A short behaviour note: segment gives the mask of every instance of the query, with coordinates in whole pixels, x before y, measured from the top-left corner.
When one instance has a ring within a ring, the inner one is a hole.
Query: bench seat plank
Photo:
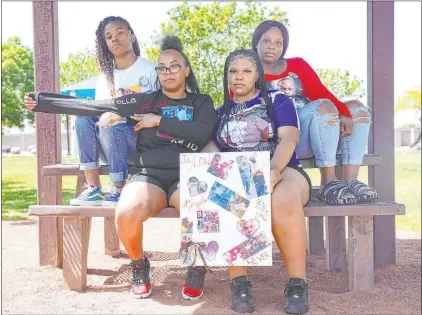
[[[316,216],[358,216],[381,215],[401,215],[405,214],[405,209],[404,205],[393,202],[382,202],[371,204],[343,205],[342,206],[328,205],[322,204],[314,200],[311,200],[310,204],[304,208],[305,216],[309,217]],[[64,205],[35,205],[29,207],[28,215],[33,216],[47,217],[50,216],[60,216],[64,217],[68,216],[89,217],[114,217],[114,207],[105,207],[93,206],[87,207]],[[178,218],[179,216],[178,212],[173,208],[165,208],[156,214],[155,217],[170,218]]]

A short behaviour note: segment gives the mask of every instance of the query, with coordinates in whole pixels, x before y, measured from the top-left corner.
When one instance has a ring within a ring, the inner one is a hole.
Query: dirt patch
[[[177,265],[177,249],[179,237],[177,220],[171,219],[153,219],[145,224],[145,249],[153,267],[153,293],[148,300],[134,300],[129,293],[128,256],[124,253],[118,258],[112,258],[103,254],[103,228],[101,219],[93,219],[88,261],[88,289],[83,293],[69,291],[63,281],[61,269],[38,266],[38,242],[37,225],[31,224],[25,225],[3,222],[2,263],[2,305],[4,314],[199,314],[231,314],[230,305],[231,300],[228,275],[224,268],[213,268],[213,273],[207,275],[204,296],[201,300],[194,303],[182,300],[181,291],[185,278],[186,268]],[[347,271],[326,271],[324,254],[308,255],[308,273],[310,308],[310,314],[421,314],[421,239],[409,239],[411,235],[404,233],[405,239],[397,239],[397,265],[383,267],[375,270],[375,287],[371,291],[348,293],[348,278]],[[253,284],[257,314],[283,314],[283,289],[287,279],[278,250],[274,247],[274,265],[270,267],[257,267],[249,269],[249,276]]]

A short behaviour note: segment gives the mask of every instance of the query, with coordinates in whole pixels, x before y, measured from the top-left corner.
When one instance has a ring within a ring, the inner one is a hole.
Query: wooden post
[[[328,270],[339,269],[346,269],[346,248],[345,225],[345,216],[330,216],[325,218],[326,220],[325,226],[326,234],[326,261]],[[336,166],[335,169],[336,177],[341,180],[342,176],[343,168],[342,166]]]
[[[313,253],[322,252],[324,251],[324,218],[322,217],[309,217],[308,220],[308,236],[309,234],[308,243],[308,249],[309,253]]]
[[[51,1],[33,1],[34,50],[35,76],[35,90],[46,92],[59,92],[59,66],[58,43],[58,3]],[[37,164],[37,196],[38,204],[61,204],[62,200],[62,184],[60,176],[42,177],[42,168],[46,165],[60,163],[61,159],[60,115],[55,115],[40,113],[36,113]],[[50,265],[61,267],[63,251],[62,242],[62,218],[39,218],[39,257],[40,265]]]
[[[348,258],[349,280],[349,290],[351,291],[372,289],[374,282],[373,237],[373,216],[350,216],[348,219]]]
[[[368,25],[368,105],[372,107],[372,121],[369,142],[369,153],[375,153],[382,156],[381,164],[369,167],[369,184],[376,188],[380,197],[380,201],[395,201],[394,130],[394,1],[371,1],[367,3]],[[375,266],[390,264],[395,264],[396,260],[395,221],[395,216],[376,216],[374,220],[374,260]]]
[[[64,259],[63,272],[65,281],[71,290],[80,291],[85,291],[87,284],[87,261],[89,241],[92,217],[64,217]]]
[[[120,255],[120,243],[119,238],[117,234],[115,223],[115,218],[114,216],[112,217],[105,217],[104,220],[104,236],[105,254],[114,257],[119,257]]]

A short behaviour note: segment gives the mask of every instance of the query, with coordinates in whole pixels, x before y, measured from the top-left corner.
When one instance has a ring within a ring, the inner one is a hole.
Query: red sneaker
[[[143,264],[134,264],[132,261],[130,264],[130,269],[132,277],[132,286],[131,290],[133,297],[138,299],[141,298],[145,298],[149,297],[152,292],[151,283],[150,281],[151,277],[151,270],[149,261],[146,257]]]
[[[191,267],[191,265],[188,269],[187,278],[183,290],[182,295],[185,300],[189,300],[194,301],[198,300],[203,294],[204,281],[205,277],[206,271],[205,267],[200,266],[196,267]]]

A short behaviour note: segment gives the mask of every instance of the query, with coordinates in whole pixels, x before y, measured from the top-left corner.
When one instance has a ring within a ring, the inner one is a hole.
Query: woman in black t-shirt
[[[53,113],[63,113],[81,116],[98,116],[105,112],[115,112],[122,116],[130,118],[136,122],[134,130],[138,132],[137,141],[137,149],[140,155],[139,162],[139,173],[131,177],[124,187],[115,212],[117,232],[131,260],[132,293],[135,298],[146,298],[151,294],[150,263],[144,256],[142,247],[143,223],[162,209],[169,205],[179,210],[180,206],[178,183],[179,179],[179,153],[199,152],[211,138],[217,121],[217,116],[210,96],[199,93],[199,88],[188,59],[184,53],[180,40],[174,36],[168,36],[163,41],[156,71],[158,75],[156,92],[127,95],[111,100],[85,100],[62,95],[46,93],[34,93],[38,105],[33,111]],[[189,267],[187,278],[183,291],[183,298],[191,300],[197,299],[201,296],[206,269],[204,267]],[[119,150],[117,143],[115,150]]]

